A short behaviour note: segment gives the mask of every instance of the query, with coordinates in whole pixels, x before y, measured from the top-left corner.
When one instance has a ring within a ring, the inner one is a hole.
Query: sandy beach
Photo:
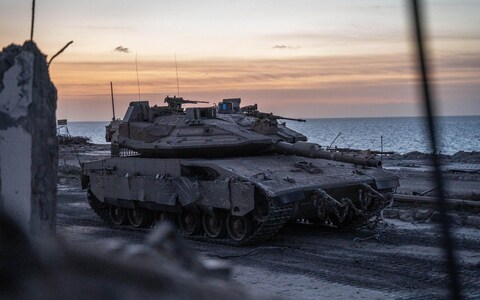
[[[322,297],[349,298],[353,299],[436,298],[446,296],[446,278],[442,263],[443,259],[435,215],[435,209],[431,206],[395,203],[385,214],[383,221],[374,229],[363,229],[353,232],[343,232],[329,228],[298,224],[292,224],[283,229],[278,239],[249,247],[232,247],[192,241],[186,241],[191,248],[203,255],[228,261],[233,267],[232,280],[256,296],[272,295],[287,298],[294,298],[301,293],[303,299],[315,299]],[[134,244],[141,243],[148,231],[109,227],[89,208],[85,191],[80,190],[78,176],[80,172],[76,151],[81,162],[109,157],[109,145],[84,144],[75,146],[65,145],[60,147],[59,172],[58,235],[68,242],[78,242],[91,246],[99,245],[107,239],[116,239]],[[467,295],[474,298],[480,296],[480,285],[477,280],[480,275],[480,218],[478,210],[464,209],[451,212],[455,222],[454,232],[462,282]],[[443,176],[448,198],[480,201],[480,153],[458,153],[451,156],[442,157]],[[401,183],[396,193],[408,195],[422,193],[435,187],[430,175],[431,165],[427,155],[419,153],[411,153],[404,155],[393,155],[383,158],[384,168],[398,175]],[[424,196],[435,196],[434,190]]]

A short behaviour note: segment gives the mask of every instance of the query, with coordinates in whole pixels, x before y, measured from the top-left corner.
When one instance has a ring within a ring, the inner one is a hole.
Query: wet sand
[[[231,263],[233,267],[232,280],[256,296],[271,295],[287,298],[316,299],[320,298],[381,299],[422,299],[443,298],[447,296],[447,278],[444,271],[442,251],[436,224],[385,219],[375,230],[364,229],[353,232],[339,232],[329,228],[298,224],[292,224],[283,229],[278,239],[249,247],[232,247],[192,241],[186,241],[189,246],[203,255],[223,259]],[[64,145],[60,150],[60,162],[58,212],[58,235],[66,240],[94,246],[112,238],[139,244],[149,230],[137,230],[108,227],[93,212],[87,204],[86,193],[79,188],[77,160],[72,148]],[[469,298],[480,298],[480,229],[473,227],[455,225],[454,232],[462,284]],[[434,186],[430,176],[428,159],[418,156],[413,158],[393,156],[384,160],[384,167],[400,176],[402,186],[396,191],[402,193],[423,192]],[[479,200],[480,190],[480,174],[445,171],[444,176],[449,197]],[[109,145],[94,145],[90,146],[76,146],[82,161],[109,157]],[[467,160],[453,159],[448,163],[478,164],[473,156]]]

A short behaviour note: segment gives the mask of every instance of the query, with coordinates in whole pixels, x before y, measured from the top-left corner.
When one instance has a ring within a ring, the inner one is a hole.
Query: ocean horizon
[[[331,145],[335,139],[333,146],[343,148],[381,150],[383,136],[383,150],[402,154],[414,151],[425,152],[431,152],[426,126],[425,117],[343,117],[341,118],[306,118],[307,122],[285,121],[289,127],[306,135],[309,141],[317,143],[325,147]],[[439,148],[440,153],[450,155],[460,151],[480,151],[480,116],[475,115],[471,116],[436,116],[437,123]],[[90,138],[92,143],[107,144],[105,140],[105,127],[111,121],[69,121],[67,127],[71,136],[84,136]]]

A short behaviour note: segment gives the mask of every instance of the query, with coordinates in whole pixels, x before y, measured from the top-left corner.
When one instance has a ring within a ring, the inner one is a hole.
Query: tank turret
[[[128,153],[137,153],[150,157],[220,157],[254,155],[274,152],[276,142],[283,140],[288,142],[307,141],[305,136],[277,123],[278,119],[305,121],[300,119],[292,119],[274,115],[270,113],[263,113],[256,110],[244,111],[240,108],[241,98],[225,99],[216,106],[182,108],[183,104],[209,103],[205,101],[187,100],[180,97],[167,97],[163,100],[168,106],[150,106],[148,101],[132,101],[122,121],[113,121],[107,128],[107,141],[111,142],[116,155],[120,154],[117,150],[126,149]]]

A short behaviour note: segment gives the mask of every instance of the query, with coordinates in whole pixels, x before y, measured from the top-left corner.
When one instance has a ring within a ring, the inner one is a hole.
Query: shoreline
[[[232,267],[231,283],[255,297],[263,298],[268,296],[294,298],[301,294],[303,299],[336,298],[363,299],[408,298],[422,295],[429,298],[442,297],[446,293],[443,265],[443,251],[438,241],[438,230],[434,207],[394,202],[394,206],[384,210],[383,218],[374,229],[360,229],[353,232],[333,230],[325,227],[294,223],[286,225],[276,239],[252,246],[236,247],[181,239],[189,248],[207,258],[221,259]],[[107,226],[88,206],[86,192],[80,189],[78,160],[73,147],[64,145],[60,147],[58,206],[58,235],[67,242],[73,244],[80,243],[94,247],[104,245],[106,241],[114,240],[131,245],[139,245],[151,229],[136,230],[129,228]],[[480,274],[480,225],[478,211],[474,212],[456,209],[452,217],[460,268],[466,295],[473,296],[478,295],[480,288],[477,278]],[[432,188],[433,183],[429,172],[421,168],[399,166],[398,163],[413,163],[424,168],[429,162],[425,157],[393,157],[383,160],[386,168],[400,177],[401,186],[396,193],[409,195]],[[448,194],[474,199],[480,203],[480,174],[443,172]],[[75,145],[81,161],[102,159],[110,157],[110,145]],[[457,163],[463,158],[457,157],[452,160]],[[434,283],[430,278],[437,278]]]

